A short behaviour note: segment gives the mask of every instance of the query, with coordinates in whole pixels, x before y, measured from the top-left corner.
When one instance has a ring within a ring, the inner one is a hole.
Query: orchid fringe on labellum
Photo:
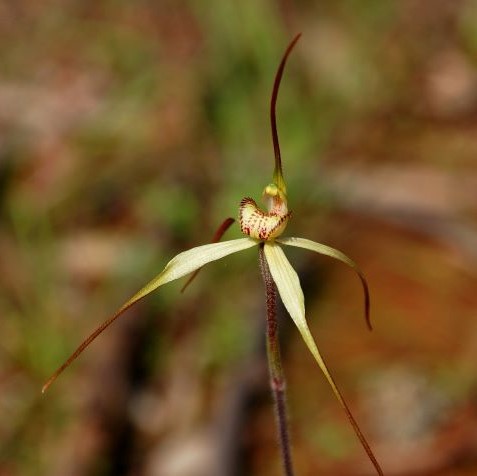
[[[356,434],[375,469],[379,475],[383,475],[382,470],[328,369],[317,347],[306,320],[304,298],[298,276],[285,255],[283,248],[289,246],[302,248],[328,256],[343,262],[355,271],[361,282],[364,293],[364,309],[367,326],[371,331],[369,291],[364,275],[354,262],[343,253],[333,248],[307,239],[295,237],[281,237],[291,216],[287,204],[287,192],[283,174],[276,122],[276,104],[279,87],[287,58],[301,35],[300,33],[292,41],[285,52],[276,74],[272,92],[270,111],[272,135],[275,158],[275,167],[271,183],[266,186],[262,194],[267,206],[267,211],[261,210],[252,198],[245,198],[241,201],[239,211],[239,220],[241,231],[247,236],[243,238],[220,242],[221,237],[235,220],[228,217],[217,231],[212,242],[180,253],[167,264],[161,273],[154,278],[127,301],[116,313],[97,328],[50,377],[42,388],[42,392],[46,391],[57,378],[83,351],[100,334],[130,307],[153,291],[165,284],[192,273],[182,290],[186,288],[205,264],[218,260],[228,255],[257,246],[259,253],[259,262],[266,293],[267,319],[267,349],[271,387],[275,402],[278,427],[278,438],[280,443],[284,475],[293,476],[293,471],[285,401],[285,384],[280,355],[276,314],[276,303],[277,291],[286,309],[299,331],[306,345],[323,373],[339,403],[346,414]]]

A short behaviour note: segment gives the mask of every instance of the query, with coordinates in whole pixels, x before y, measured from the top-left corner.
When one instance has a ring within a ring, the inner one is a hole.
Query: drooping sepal
[[[241,238],[224,242],[212,243],[193,248],[176,255],[165,267],[162,272],[155,277],[135,294],[124,304],[116,311],[116,313],[94,330],[80,345],[71,355],[51,376],[44,385],[42,389],[43,394],[57,378],[96,338],[128,309],[155,290],[165,284],[180,278],[199,269],[206,264],[220,259],[233,253],[247,249],[257,245],[257,242],[248,238]]]
[[[285,307],[298,329],[304,341],[331,387],[334,394],[347,416],[355,432],[370,460],[379,475],[382,476],[383,472],[367,440],[345,401],[320,353],[308,326],[305,315],[305,306],[303,293],[298,276],[286,257],[278,242],[273,242],[264,244],[264,251],[271,275],[277,287],[280,296]]]
[[[285,238],[280,238],[279,242],[285,245],[297,247],[312,251],[331,257],[344,263],[354,270],[358,276],[361,282],[364,296],[364,313],[367,326],[369,330],[372,330],[370,315],[370,296],[368,284],[364,274],[353,260],[352,260],[342,252],[326,245],[302,238],[294,237],[289,237]]]

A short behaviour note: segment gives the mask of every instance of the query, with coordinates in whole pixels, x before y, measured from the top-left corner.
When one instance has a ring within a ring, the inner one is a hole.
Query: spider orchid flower
[[[254,247],[259,247],[262,268],[267,267],[266,272],[275,286],[286,309],[299,331],[305,343],[327,380],[378,474],[383,473],[368,443],[351,413],[320,353],[308,326],[305,314],[304,296],[298,276],[286,256],[283,249],[287,247],[301,248],[331,257],[344,263],[355,271],[361,282],[364,294],[364,309],[367,326],[371,330],[369,313],[370,305],[368,286],[364,275],[353,261],[340,251],[320,243],[297,237],[281,237],[292,214],[288,210],[286,185],[283,176],[282,165],[276,123],[275,107],[280,83],[287,58],[302,34],[298,34],[289,45],[281,61],[275,77],[270,108],[272,135],[275,157],[275,167],[271,183],[266,186],[263,192],[263,197],[268,211],[261,210],[252,198],[245,198],[241,201],[239,209],[239,222],[241,230],[247,237],[221,242],[220,238],[235,220],[229,217],[217,231],[212,243],[196,247],[176,255],[161,272],[127,301],[116,313],[97,328],[54,373],[42,387],[44,393],[56,379],[85,349],[100,334],[128,309],[143,298],[161,286],[192,273],[182,290],[184,290],[204,265],[241,251]]]

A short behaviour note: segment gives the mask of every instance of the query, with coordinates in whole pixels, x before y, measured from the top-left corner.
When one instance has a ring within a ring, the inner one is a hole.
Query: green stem
[[[282,458],[283,468],[285,476],[294,476],[292,461],[286,405],[286,385],[282,367],[278,334],[277,307],[277,291],[267,263],[263,249],[263,243],[259,248],[259,257],[261,273],[265,285],[267,312],[267,331],[266,336],[268,361],[270,377],[270,385],[275,404],[275,410],[278,428],[278,436]]]

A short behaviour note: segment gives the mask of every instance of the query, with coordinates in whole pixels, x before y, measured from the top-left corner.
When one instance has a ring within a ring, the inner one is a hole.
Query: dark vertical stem
[[[259,248],[259,258],[262,277],[265,285],[267,313],[267,331],[266,336],[268,361],[270,376],[270,384],[275,403],[275,407],[278,429],[278,435],[282,457],[283,467],[285,476],[293,476],[293,470],[287,417],[286,400],[286,385],[282,367],[278,334],[277,309],[277,294],[275,285],[269,269],[263,249],[263,243]]]

